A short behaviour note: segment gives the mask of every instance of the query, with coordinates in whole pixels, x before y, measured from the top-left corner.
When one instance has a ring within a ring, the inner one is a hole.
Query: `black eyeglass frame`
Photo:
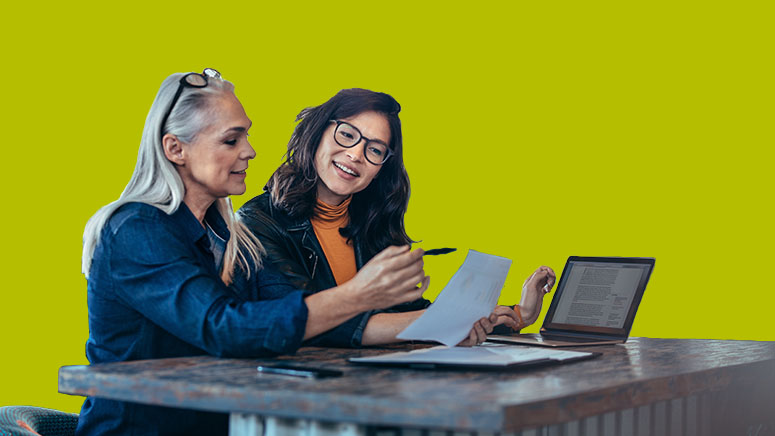
[[[203,88],[209,84],[208,78],[221,78],[220,72],[212,68],[205,68],[202,73],[191,72],[184,75],[179,81],[179,85],[169,107],[162,120],[160,128],[162,133],[168,119],[183,91],[184,87]],[[192,76],[200,76],[204,81],[204,83],[200,85],[189,81]]]
[[[334,139],[337,144],[338,145],[344,148],[352,148],[359,144],[362,140],[366,140],[363,150],[363,156],[371,164],[379,166],[383,165],[394,153],[390,147],[378,140],[375,140],[365,137],[357,127],[345,121],[339,120],[329,120],[330,123],[337,123],[334,132]],[[344,145],[339,142],[336,134],[343,123],[355,130],[359,134],[360,138],[358,141],[351,145]],[[387,151],[386,155],[381,163],[373,163],[368,157],[366,153],[366,148],[370,142],[378,143],[386,146]]]

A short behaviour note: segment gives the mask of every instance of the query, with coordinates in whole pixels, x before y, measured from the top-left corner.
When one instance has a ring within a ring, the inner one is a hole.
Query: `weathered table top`
[[[775,383],[775,342],[631,338],[625,345],[575,348],[579,350],[603,352],[603,356],[587,361],[510,372],[438,371],[366,367],[349,364],[345,359],[352,356],[366,356],[395,351],[395,348],[340,349],[302,348],[296,355],[275,359],[225,359],[206,356],[126,362],[88,366],[65,366],[59,370],[59,391],[68,394],[92,396],[150,404],[215,411],[253,413],[262,415],[372,424],[500,431],[513,431],[528,427],[562,422],[701,392],[718,391],[740,383]],[[315,380],[257,373],[258,363],[292,359],[313,366],[336,368],[345,371],[344,377]]]

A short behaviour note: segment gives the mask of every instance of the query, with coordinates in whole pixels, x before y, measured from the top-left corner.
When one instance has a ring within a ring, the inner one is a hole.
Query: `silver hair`
[[[208,78],[208,86],[201,88],[185,87],[170,115],[165,126],[160,125],[178,87],[183,73],[175,73],[164,80],[147,116],[144,128],[135,169],[129,182],[117,200],[103,207],[92,216],[85,227],[82,260],[82,271],[88,279],[94,252],[104,226],[115,211],[124,204],[131,202],[140,202],[154,206],[169,214],[175,213],[183,200],[186,191],[183,182],[174,165],[165,157],[161,139],[167,132],[173,134],[185,144],[195,140],[197,135],[208,126],[210,106],[209,98],[223,92],[233,92],[233,84],[219,78]],[[231,235],[225,251],[221,277],[226,284],[231,282],[236,263],[250,276],[250,261],[256,269],[261,266],[261,257],[265,252],[260,242],[236,216],[229,198],[221,198],[216,201],[216,208],[226,223]]]

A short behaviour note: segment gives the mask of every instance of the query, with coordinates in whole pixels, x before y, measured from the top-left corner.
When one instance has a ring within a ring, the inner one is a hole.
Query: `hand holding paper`
[[[397,338],[405,340],[428,340],[437,341],[448,346],[454,346],[467,337],[474,323],[478,320],[489,316],[495,307],[511,264],[511,259],[481,253],[470,249],[462,265],[426,312],[400,333]]]

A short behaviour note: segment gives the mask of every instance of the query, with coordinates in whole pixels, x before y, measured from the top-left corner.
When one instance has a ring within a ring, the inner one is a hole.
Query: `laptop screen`
[[[592,258],[570,257],[567,262],[544,323],[544,329],[563,330],[603,334],[619,336],[627,336],[654,264],[654,258]]]

